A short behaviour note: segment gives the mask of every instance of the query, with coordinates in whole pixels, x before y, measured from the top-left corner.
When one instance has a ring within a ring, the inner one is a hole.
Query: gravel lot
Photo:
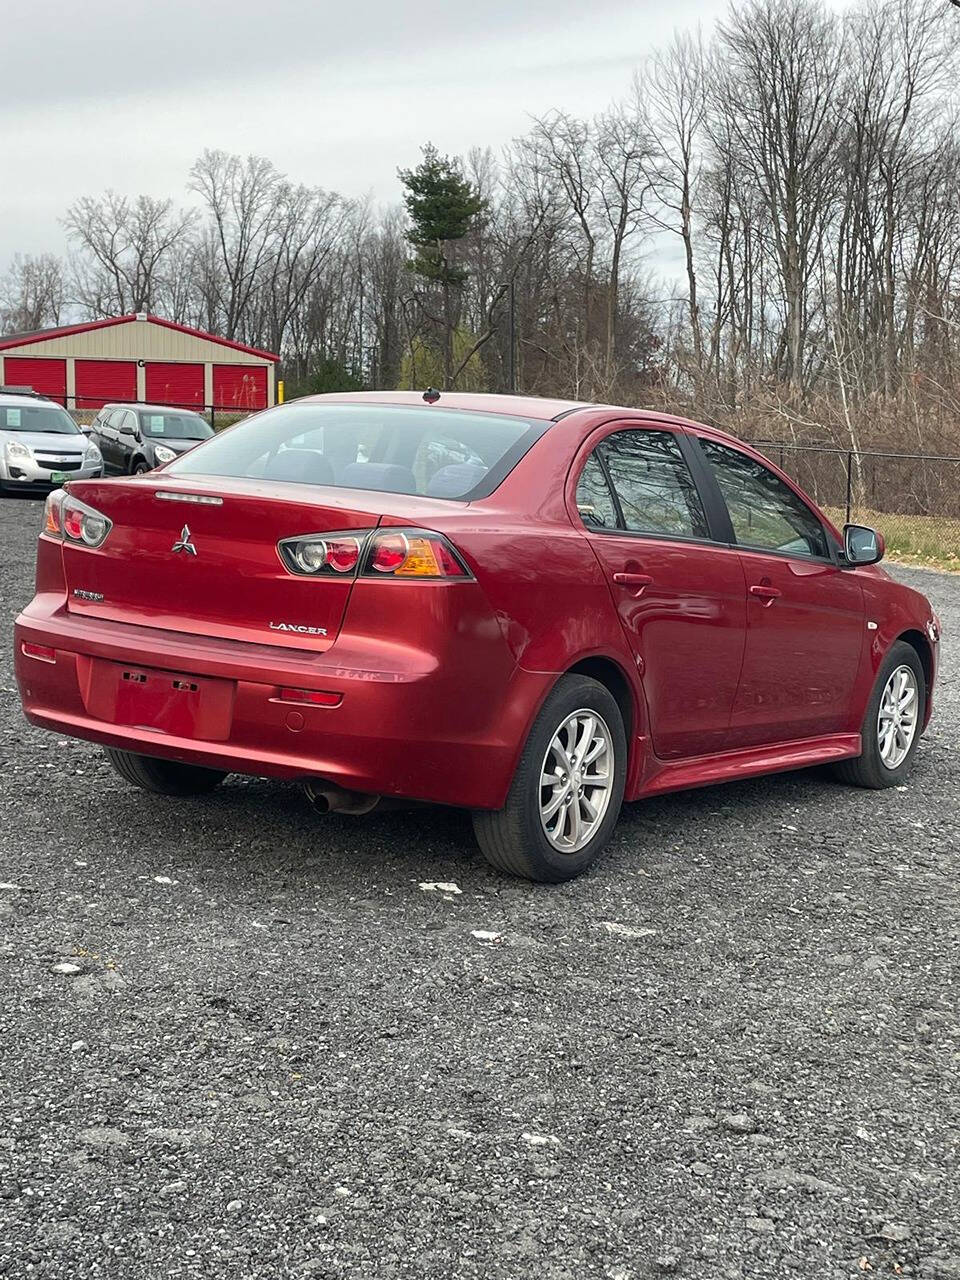
[[[21,718],[11,670],[10,623],[31,592],[38,501],[0,502],[2,651],[0,675],[0,1056],[0,1274],[18,1277],[485,1277],[842,1277],[870,1274],[960,1279],[958,943],[960,792],[958,656],[960,577],[896,570],[931,595],[949,638],[936,715],[909,788],[880,794],[844,790],[820,770],[716,788],[626,807],[610,854],[590,876],[558,889],[500,879],[475,850],[465,815],[431,810],[317,819],[293,785],[235,779],[204,801],[150,799],[120,783],[93,747],[32,730]],[[420,881],[455,881],[459,895],[423,890]]]

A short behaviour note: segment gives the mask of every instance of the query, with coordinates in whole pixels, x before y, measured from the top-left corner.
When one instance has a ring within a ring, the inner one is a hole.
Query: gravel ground
[[[949,638],[935,718],[909,788],[879,794],[846,790],[817,770],[628,805],[607,858],[585,879],[557,889],[500,879],[475,850],[464,814],[426,810],[318,820],[292,784],[236,779],[202,802],[150,799],[119,782],[93,747],[32,730],[21,720],[7,641],[0,657],[0,1038],[0,1274],[18,1277],[436,1277],[561,1278],[914,1276],[960,1279],[958,1165],[960,760],[957,756],[960,577],[895,569],[931,595]],[[30,592],[39,502],[0,502],[2,633]],[[424,890],[425,881],[455,882],[460,893]]]

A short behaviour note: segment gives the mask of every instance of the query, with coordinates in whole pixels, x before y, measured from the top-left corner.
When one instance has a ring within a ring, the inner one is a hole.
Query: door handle
[[[781,596],[782,592],[778,589],[769,585],[753,585],[748,588],[750,593],[761,600],[764,604],[768,606]]]
[[[615,572],[613,575],[613,581],[619,585],[644,587],[653,583],[653,577],[647,574],[632,572]]]

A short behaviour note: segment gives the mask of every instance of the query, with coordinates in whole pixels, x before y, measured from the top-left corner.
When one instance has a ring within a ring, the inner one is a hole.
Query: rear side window
[[[595,495],[590,499],[594,512],[603,515],[603,503],[597,496],[604,467],[609,476],[620,517],[614,522],[625,531],[670,537],[706,538],[710,536],[706,518],[696,485],[673,432],[635,429],[617,432],[605,438],[593,453],[599,461],[588,478],[589,461],[580,482]],[[584,524],[597,526],[601,521],[588,519],[580,509]],[[578,485],[578,507],[582,490]]]
[[[167,468],[168,474],[256,478],[464,500],[485,496],[494,490],[550,423],[492,414],[412,406],[302,402],[280,406],[256,415],[189,452]]]
[[[618,527],[618,516],[608,484],[597,454],[593,452],[588,458],[578,483],[576,494],[577,507],[583,523],[590,528],[614,529]]]
[[[823,526],[806,504],[768,468],[745,454],[705,438],[700,438],[699,443],[715,475],[729,512],[737,543],[746,547],[774,550],[786,554],[829,558],[829,548]]]

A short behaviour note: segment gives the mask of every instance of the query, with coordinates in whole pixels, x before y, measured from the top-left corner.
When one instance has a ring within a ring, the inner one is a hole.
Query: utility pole
[[[516,329],[515,282],[512,277],[508,283],[508,306],[509,310],[508,331],[509,348],[508,363],[508,389],[510,394],[516,394]],[[960,0],[954,0],[954,2],[960,4]]]

